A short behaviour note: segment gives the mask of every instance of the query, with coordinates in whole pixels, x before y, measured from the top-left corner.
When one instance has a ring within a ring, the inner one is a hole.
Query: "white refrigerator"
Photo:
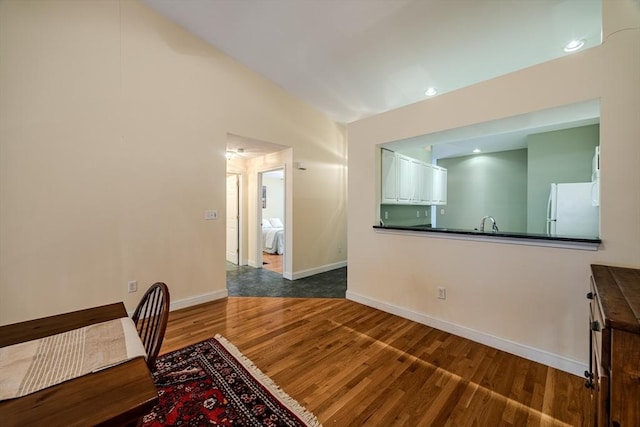
[[[592,203],[592,182],[586,182],[584,183],[553,183],[551,186],[547,210],[547,236],[569,237],[595,238],[599,237],[599,208]]]

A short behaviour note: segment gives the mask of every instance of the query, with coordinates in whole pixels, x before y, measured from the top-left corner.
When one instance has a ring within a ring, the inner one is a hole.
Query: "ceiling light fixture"
[[[472,152],[477,154],[481,152],[482,151],[478,148],[477,148],[473,150],[474,151]]]
[[[425,91],[425,95],[431,97],[429,96],[433,96],[437,94],[437,90],[435,88],[431,87]]]
[[[585,41],[581,39],[579,40],[573,40],[566,44],[564,48],[565,53],[566,52],[572,52],[576,51],[580,49],[584,46],[585,42]]]
[[[236,149],[230,148],[232,149],[227,149],[226,154],[227,161],[228,160],[230,160],[236,157],[242,157],[245,150],[244,148],[234,148]]]

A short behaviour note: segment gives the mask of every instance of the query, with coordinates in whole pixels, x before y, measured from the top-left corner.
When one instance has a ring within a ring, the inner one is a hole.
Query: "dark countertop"
[[[590,243],[601,243],[601,239],[597,237],[587,237],[583,238],[569,237],[549,236],[545,234],[522,233],[508,232],[491,232],[487,231],[483,232],[475,230],[444,228],[434,228],[429,225],[423,225],[401,226],[391,225],[379,226],[377,225],[372,228],[380,230],[396,230],[415,231],[429,233],[439,233],[461,235],[495,237],[521,239],[529,239],[551,241],[569,242]]]

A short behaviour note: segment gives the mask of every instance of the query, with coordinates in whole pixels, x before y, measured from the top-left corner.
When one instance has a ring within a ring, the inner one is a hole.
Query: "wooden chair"
[[[166,284],[161,282],[157,282],[150,287],[143,296],[132,317],[134,323],[147,353],[147,365],[152,372],[155,367],[155,362],[162,344],[165,333],[168,320],[170,297],[169,290]]]

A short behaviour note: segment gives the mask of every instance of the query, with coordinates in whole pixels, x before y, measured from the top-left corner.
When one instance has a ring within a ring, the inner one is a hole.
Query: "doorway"
[[[273,272],[283,275],[284,259],[286,255],[285,222],[286,224],[285,211],[285,169],[282,167],[276,169],[259,172],[258,182],[260,183],[259,189],[260,191],[258,203],[259,207],[258,212],[259,212],[258,219],[260,228],[261,244],[260,250],[262,267]]]

